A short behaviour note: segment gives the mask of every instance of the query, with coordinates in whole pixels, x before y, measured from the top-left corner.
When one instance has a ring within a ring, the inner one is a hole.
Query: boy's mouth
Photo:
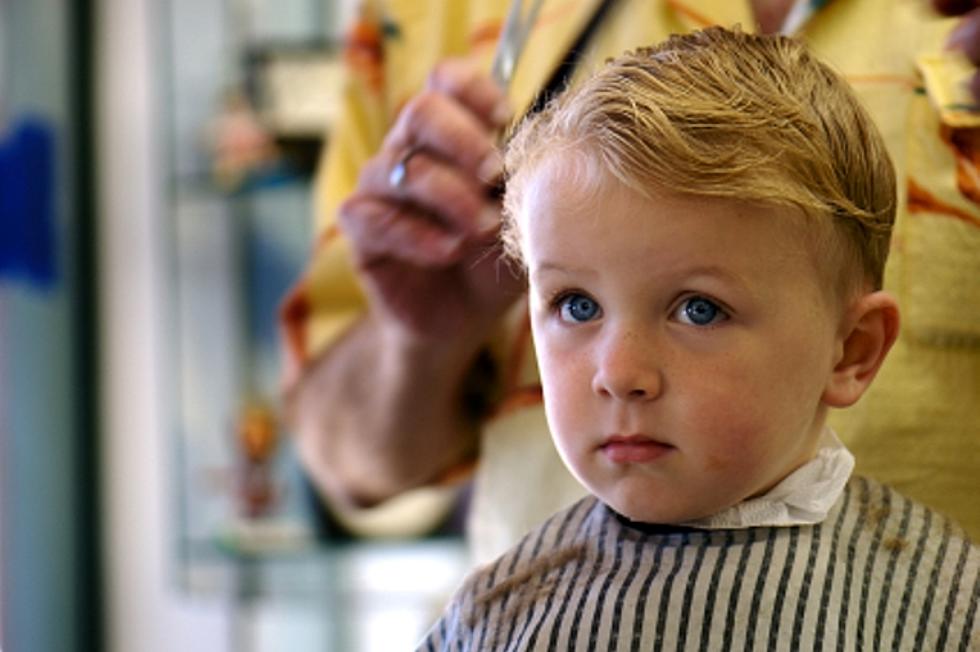
[[[611,461],[615,463],[638,463],[649,462],[661,457],[675,448],[671,445],[658,441],[644,435],[621,435],[615,434],[606,438],[598,449]]]

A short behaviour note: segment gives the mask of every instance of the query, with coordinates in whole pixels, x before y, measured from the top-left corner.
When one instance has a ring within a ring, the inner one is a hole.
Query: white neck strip
[[[853,470],[855,461],[853,456],[830,428],[825,428],[821,436],[820,445],[814,457],[785,478],[765,494],[743,501],[715,515],[683,523],[682,525],[704,529],[733,529],[763,526],[786,526],[815,524],[823,521],[840,496]]]

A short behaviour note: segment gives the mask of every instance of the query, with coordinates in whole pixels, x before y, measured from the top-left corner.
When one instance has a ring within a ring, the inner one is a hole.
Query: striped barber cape
[[[855,650],[980,650],[977,610],[980,597],[980,553],[948,519],[872,480],[854,477],[825,521],[815,526],[771,527],[710,531],[632,523],[590,496],[547,520],[496,561],[471,573],[418,650]]]

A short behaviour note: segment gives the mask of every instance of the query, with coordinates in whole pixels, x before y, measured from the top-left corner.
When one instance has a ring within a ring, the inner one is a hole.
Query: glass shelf
[[[365,652],[411,649],[436,618],[470,564],[465,547],[457,537],[415,541],[363,542],[317,546],[290,552],[254,554],[238,554],[205,545],[191,549],[180,580],[193,594],[225,595],[232,610],[231,650],[354,650]]]

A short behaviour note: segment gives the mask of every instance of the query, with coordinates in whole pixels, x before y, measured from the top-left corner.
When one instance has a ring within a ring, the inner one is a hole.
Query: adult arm
[[[494,135],[508,118],[504,96],[487,75],[465,60],[451,60],[438,65],[421,93],[406,104],[377,154],[364,166],[354,193],[340,206],[339,225],[350,243],[356,268],[368,305],[365,315],[310,365],[287,391],[288,408],[303,463],[320,490],[332,500],[362,506],[373,505],[410,488],[428,484],[475,451],[476,422],[464,407],[463,384],[500,317],[520,294],[521,285],[498,260],[495,235],[499,224],[499,204],[486,191],[500,173]],[[389,182],[389,172],[411,146],[418,149],[408,162],[406,179],[396,187]]]

